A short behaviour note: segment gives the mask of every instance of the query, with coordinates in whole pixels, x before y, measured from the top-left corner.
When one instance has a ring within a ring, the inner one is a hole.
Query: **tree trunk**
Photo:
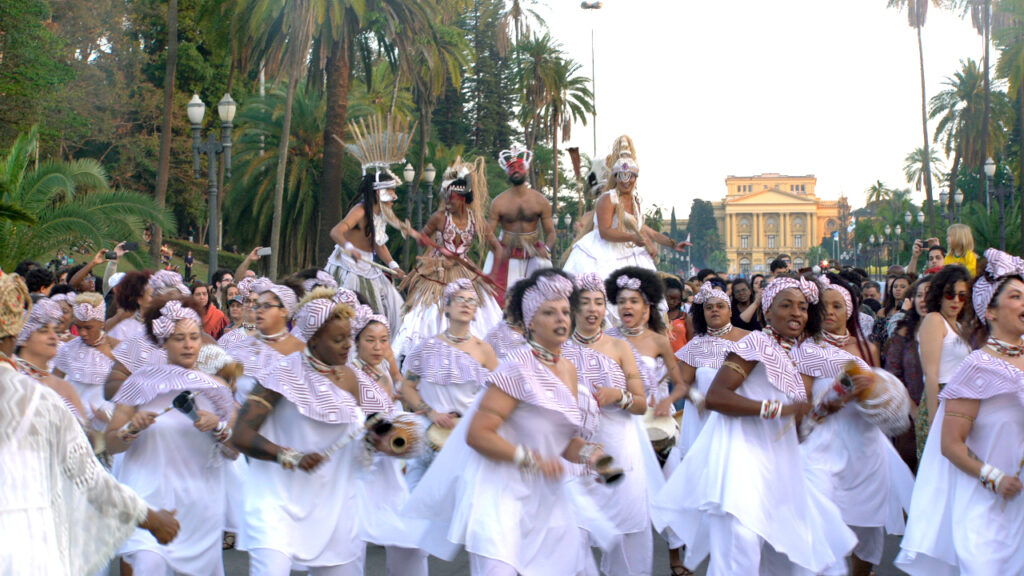
[[[922,109],[921,108],[922,120],[924,160],[922,168],[926,198],[926,204],[925,215],[926,221],[929,226],[934,225],[935,220],[934,215],[933,196],[930,159],[930,152],[929,137],[927,121],[927,105],[925,75],[924,70],[923,47],[921,30],[921,26],[916,27],[919,52]]]
[[[559,152],[558,143],[560,118],[556,110],[553,114],[552,131],[553,135],[552,140],[553,160],[552,201],[552,216],[555,221],[556,227],[559,219],[558,210],[559,163]]]
[[[279,146],[274,197],[274,209],[272,221],[271,251],[268,276],[275,281],[278,276],[278,264],[281,254],[281,225],[283,206],[283,197],[289,146],[291,117],[293,102],[298,81],[295,70],[290,70],[288,78],[288,85],[281,137]]]
[[[959,176],[959,172],[962,161],[961,153],[959,147],[954,151],[954,156],[949,178],[949,186],[946,209],[952,215],[955,205],[954,195],[958,187],[957,181]]]
[[[1021,241],[1021,245],[1018,254],[1024,253],[1024,146],[1018,145],[1018,167],[1019,171],[1017,181],[1020,201],[1018,205],[1020,209]],[[1020,124],[1020,130],[1021,138],[1024,138],[1024,83],[1022,78],[1018,78],[1017,86],[1018,106],[1018,117]]]
[[[167,56],[164,85],[163,119],[162,117],[155,200],[161,209],[165,207],[169,178],[170,151],[172,134],[172,119],[174,107],[173,103],[175,87],[175,77],[177,54],[178,15],[177,0],[168,0],[168,11]],[[154,222],[150,255],[154,262],[160,262],[160,250],[163,241],[162,228]]]
[[[426,104],[418,102],[420,120],[419,125],[419,142],[420,146],[417,173],[408,187],[407,220],[419,230],[423,229],[423,222],[429,219],[430,214],[426,214],[422,220],[418,217],[421,210],[426,210],[426,202],[424,198],[418,211],[413,197],[421,184],[425,167],[427,147],[430,129],[430,116],[431,112]],[[413,250],[414,239],[410,236],[405,239],[404,253],[402,265],[407,270],[411,270],[415,262],[415,256]],[[442,176],[446,167],[441,166]]]
[[[327,232],[342,219],[342,196],[344,147],[342,141],[345,137],[351,69],[350,64],[350,41],[346,39],[335,42],[326,63],[326,114],[325,123],[323,164],[320,193],[320,212],[317,248],[314,257],[319,266],[333,250],[333,242]]]
[[[989,156],[988,145],[990,118],[990,50],[989,46],[990,42],[991,14],[991,0],[986,0],[984,8],[984,87],[985,97],[984,102],[983,125],[981,136],[981,154],[980,165],[983,166]],[[987,200],[988,196],[987,183],[986,179],[985,199]],[[986,176],[981,173],[982,179]]]

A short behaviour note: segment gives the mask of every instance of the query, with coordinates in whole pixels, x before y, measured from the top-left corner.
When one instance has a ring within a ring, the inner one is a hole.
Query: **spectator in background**
[[[14,274],[25,278],[27,274],[30,270],[43,267],[39,263],[31,260],[23,260],[17,264],[14,270]]]
[[[947,241],[948,251],[944,260],[944,265],[959,264],[965,267],[971,279],[977,275],[977,257],[973,250],[975,246],[972,232],[969,226],[960,223],[949,226],[947,233]]]
[[[971,278],[966,268],[959,265],[948,265],[934,276],[926,295],[928,313],[922,322],[918,335],[925,386],[923,400],[919,403],[918,418],[916,422],[918,446],[918,457],[920,458],[931,422],[936,412],[939,393],[972,350],[963,336],[962,325],[974,315],[971,307],[967,305]]]
[[[688,341],[687,315],[683,308],[683,304],[685,288],[680,280],[674,276],[667,276],[663,278],[665,285],[665,299],[668,306],[668,315],[670,327],[670,342],[674,352],[682,348]]]
[[[761,325],[757,317],[757,312],[760,308],[760,292],[755,292],[746,279],[735,279],[732,284],[731,305],[731,321],[732,325],[747,331],[756,331],[761,329]]]
[[[211,282],[213,290],[212,303],[219,308],[222,308],[225,301],[222,300],[222,291],[225,286],[234,282],[234,278],[230,270],[224,268],[220,268],[215,271],[211,277]]]
[[[865,282],[861,285],[862,301],[864,304],[871,308],[873,313],[877,313],[881,308],[881,292],[878,283],[870,280]]]
[[[939,245],[935,244],[928,247],[925,274],[934,274],[940,271],[945,264],[946,251]]]
[[[187,283],[191,281],[192,277],[192,267],[194,263],[194,258],[190,249],[184,258],[184,281]]]
[[[229,324],[224,331],[225,333],[241,326],[244,318],[244,303],[243,298],[239,294],[228,300],[228,316]]]
[[[25,276],[25,282],[30,293],[33,303],[44,297],[47,297],[54,284],[54,275],[49,270],[40,267],[29,270]]]
[[[877,344],[883,350],[888,336],[887,323],[891,316],[899,311],[910,287],[910,281],[905,274],[899,273],[887,278],[888,287],[885,294],[883,307],[876,313],[876,317],[872,331],[869,335],[871,340]]]
[[[788,274],[790,270],[790,266],[787,260],[785,260],[780,256],[772,261],[770,264],[770,271],[773,278],[777,278]]]
[[[901,309],[902,313],[893,316],[899,316],[892,336],[888,339],[883,355],[885,359],[884,368],[898,378],[905,385],[913,403],[912,421],[918,419],[917,407],[921,400],[924,389],[924,376],[919,353],[918,335],[921,324],[928,311],[926,296],[932,277],[928,274],[917,280],[910,287]],[[915,425],[903,434],[893,439],[893,444],[906,464],[916,473],[918,461]]]
[[[716,272],[712,269],[706,268],[698,271],[697,276],[697,280],[699,284],[702,284],[710,278],[708,277],[717,277]]]
[[[755,293],[759,293],[762,291],[764,284],[764,275],[760,274],[756,274],[751,277],[750,285]]]
[[[210,291],[210,287],[206,284],[198,280],[193,283],[192,292],[197,304],[202,313],[202,317],[203,331],[210,335],[215,339],[219,339],[223,334],[229,322],[223,312],[211,304]]]

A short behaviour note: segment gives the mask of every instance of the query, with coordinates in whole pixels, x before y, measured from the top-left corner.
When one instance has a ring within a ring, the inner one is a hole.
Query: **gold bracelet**
[[[957,412],[946,411],[945,413],[947,417],[952,417],[961,418],[966,420],[971,423],[975,422],[975,418],[965,414]]]
[[[740,365],[734,362],[730,361],[726,361],[723,363],[723,367],[727,367],[736,372],[745,380],[748,376],[747,371],[743,369]]]
[[[263,398],[256,395],[251,394],[246,397],[247,401],[254,401],[263,404],[268,410],[272,410],[275,408],[267,400]]]

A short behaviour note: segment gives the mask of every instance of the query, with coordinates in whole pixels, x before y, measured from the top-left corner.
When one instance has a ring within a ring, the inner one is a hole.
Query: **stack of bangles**
[[[622,409],[628,411],[631,407],[633,403],[634,397],[632,393],[627,390],[622,390],[622,396],[618,404]]]
[[[579,458],[582,464],[586,466],[588,470],[595,471],[594,462],[594,455],[598,453],[599,449],[603,455],[603,449],[601,445],[591,442],[587,442],[579,451]]]
[[[520,468],[521,472],[528,473],[532,473],[538,469],[538,463],[532,450],[529,449],[522,445],[517,445],[514,453],[513,462]]]
[[[760,416],[761,418],[770,420],[777,419],[781,416],[782,409],[782,405],[781,401],[775,400],[764,400],[761,404]]]
[[[993,466],[985,462],[982,467],[980,472],[979,479],[982,485],[993,492],[997,492],[998,486],[1001,481],[1005,476],[1005,473]]]
[[[140,431],[133,426],[131,422],[127,422],[118,432],[119,439],[128,444],[138,438]]]
[[[228,426],[228,422],[222,420],[212,432],[215,441],[224,444],[232,437],[232,429]]]
[[[283,468],[288,470],[295,469],[304,456],[302,452],[289,448],[281,448],[277,454],[276,460]]]

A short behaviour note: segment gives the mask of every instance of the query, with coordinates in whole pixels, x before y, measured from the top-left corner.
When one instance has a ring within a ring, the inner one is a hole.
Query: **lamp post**
[[[954,194],[953,198],[954,202],[954,220],[959,221],[959,215],[963,200],[963,194],[961,190],[957,189]]]
[[[883,263],[888,266],[891,262],[891,243],[892,239],[891,234],[893,229],[887,224],[884,229],[884,233],[885,235],[883,239],[880,239],[884,245],[885,249],[885,255],[883,259]]]
[[[1006,200],[1012,196],[1015,188],[1015,180],[1012,171],[1007,171],[1008,177],[1008,182],[1005,182],[995,187],[994,192],[999,204],[999,222],[1000,244],[1000,250],[1005,252],[1005,222]]]
[[[872,233],[869,238],[869,248],[874,254],[873,262],[874,266],[872,267],[877,267],[877,263],[878,257],[877,259],[876,236]]]
[[[859,260],[859,256],[863,248],[863,242],[858,242],[856,247],[856,251],[854,257],[854,263],[855,267],[859,267],[860,263]]]
[[[902,231],[901,225],[897,224],[895,228],[894,244],[895,262],[897,264],[899,264],[902,250],[902,239],[901,235]]]
[[[925,218],[923,211],[919,211],[917,214],[917,220],[920,226],[920,238],[923,240],[925,236],[924,226]]]
[[[594,154],[595,159],[597,156],[597,138],[596,99],[596,62],[594,46],[594,39],[595,35],[592,19],[591,34],[592,70],[592,75],[591,79],[592,85],[592,96],[593,112],[592,116],[593,128]],[[585,10],[589,10],[593,13],[602,7],[602,2],[598,1],[587,1],[585,0],[581,2],[581,8]]]
[[[208,227],[209,259],[209,273],[211,278],[218,268],[219,226],[217,172],[217,155],[222,153],[224,157],[225,175],[229,179],[231,175],[231,139],[232,122],[237,106],[229,94],[225,94],[217,106],[221,125],[221,140],[217,141],[215,133],[211,131],[206,143],[202,143],[202,123],[206,106],[195,93],[187,106],[187,115],[192,126],[193,138],[193,156],[194,172],[197,179],[201,174],[201,155],[205,154],[208,158],[208,178],[209,223]]]
[[[423,206],[424,196],[422,182],[421,185],[411,192],[416,212],[416,226],[417,230],[421,230],[423,226]],[[423,177],[427,184],[427,191],[426,198],[428,202],[427,214],[432,213],[433,186],[436,170],[431,162],[424,170]],[[403,175],[407,183],[411,186],[415,178],[415,168],[408,162],[403,171]]]
[[[990,200],[992,189],[993,180],[996,172],[996,164],[990,156],[984,164],[984,170],[986,186],[985,185],[986,199],[986,210],[990,212]]]

